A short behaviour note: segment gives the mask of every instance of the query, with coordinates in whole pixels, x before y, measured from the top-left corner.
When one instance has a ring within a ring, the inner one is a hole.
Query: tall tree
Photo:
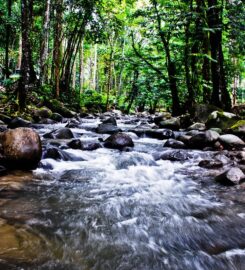
[[[33,62],[32,57],[32,50],[30,37],[31,35],[31,30],[33,15],[33,0],[21,0],[21,22],[22,44],[22,49],[21,72],[21,77],[19,81],[18,91],[19,105],[19,111],[23,111],[26,105],[26,100],[27,94],[30,89],[32,84],[36,82],[36,74],[34,70]]]

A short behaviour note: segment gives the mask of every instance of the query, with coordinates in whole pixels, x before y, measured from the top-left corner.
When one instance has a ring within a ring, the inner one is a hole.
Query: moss
[[[245,126],[245,120],[241,120],[237,121],[234,125],[231,126],[232,131],[233,130],[239,129],[239,127]]]

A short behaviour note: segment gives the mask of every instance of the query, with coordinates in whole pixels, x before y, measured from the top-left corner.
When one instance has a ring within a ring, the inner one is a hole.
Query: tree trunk
[[[47,62],[48,56],[48,51],[49,33],[50,15],[50,8],[51,0],[47,0],[46,3],[46,8],[45,13],[43,26],[42,41],[41,45],[40,64],[40,80],[42,85],[47,79],[47,72],[48,70],[46,60]]]
[[[97,70],[98,58],[97,60],[98,54],[98,46],[99,45],[95,44],[94,51],[94,62],[93,77],[93,89],[96,90],[97,88]]]
[[[79,79],[80,91],[80,95],[83,91],[84,85],[84,41],[82,40],[80,48],[80,58],[79,73]]]
[[[139,75],[139,72],[137,68],[134,71],[132,86],[131,92],[129,98],[129,103],[126,110],[126,113],[129,113],[134,101],[138,94],[138,87],[137,83]]]
[[[61,65],[62,45],[62,29],[63,9],[63,0],[55,0],[56,12],[55,20],[54,33],[54,50],[53,54],[54,70],[54,76],[55,94],[56,98],[60,98],[60,71]]]
[[[21,3],[21,16],[22,22],[21,20],[22,42],[22,50],[21,73],[21,77],[19,83],[18,91],[19,105],[19,111],[23,111],[26,105],[26,98],[28,90],[32,84],[36,81],[36,76],[33,65],[32,57],[32,53],[30,39],[30,30],[32,23],[32,19],[33,1],[31,0],[22,0]]]
[[[207,16],[209,28],[214,29],[210,33],[210,39],[211,56],[213,60],[211,63],[211,69],[213,89],[212,96],[212,103],[217,106],[229,110],[231,107],[231,102],[229,94],[227,90],[226,84],[226,80],[224,70],[224,62],[222,46],[222,29],[223,25],[222,20],[222,11],[218,5],[217,0],[208,0],[208,9]]]
[[[8,0],[7,2],[8,20],[7,24],[6,25],[6,36],[5,53],[5,78],[8,79],[10,75],[9,64],[9,47],[10,43],[11,27],[10,22],[12,10],[12,0]]]

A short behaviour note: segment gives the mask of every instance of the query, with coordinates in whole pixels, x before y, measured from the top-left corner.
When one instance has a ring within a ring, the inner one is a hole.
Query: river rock
[[[25,120],[19,117],[17,117],[13,119],[9,122],[8,127],[8,128],[13,129],[21,127],[29,127],[31,126],[31,122]]]
[[[182,149],[186,148],[186,146],[183,142],[173,139],[169,139],[165,142],[164,147],[168,147],[178,149]]]
[[[217,176],[215,179],[218,182],[225,185],[236,185],[244,181],[245,176],[241,169],[237,167],[234,167],[223,173]]]
[[[102,123],[101,125],[100,123],[96,129],[96,132],[100,134],[112,134],[117,133],[122,131],[121,129],[114,125],[110,124],[104,124]]]
[[[224,134],[226,135],[222,135],[219,137],[219,141],[223,144],[229,148],[236,147],[243,147],[245,146],[245,142],[235,135],[231,134]]]
[[[217,160],[204,160],[200,161],[198,165],[201,167],[208,169],[217,169],[223,167],[223,163],[221,161]]]
[[[124,133],[119,132],[119,133],[114,134],[110,136],[110,137],[105,140],[104,146],[108,148],[117,149],[121,150],[125,147],[133,147],[134,145],[133,141],[131,137]]]
[[[67,143],[67,145],[69,148],[76,149],[82,149],[83,146],[81,140],[77,139],[75,139]]]
[[[152,138],[160,139],[162,140],[167,139],[174,138],[174,136],[175,136],[173,131],[169,129],[149,129],[151,130],[146,130],[145,133],[146,136]]]
[[[54,113],[51,115],[51,119],[57,122],[63,122],[63,117],[58,113]]]
[[[202,131],[206,129],[206,125],[203,123],[197,123],[199,122],[195,123],[188,127],[188,130],[197,130]]]
[[[52,114],[52,111],[46,107],[43,107],[39,109],[35,109],[33,112],[33,116],[35,120],[36,117],[37,119],[40,118],[51,118]]]
[[[191,157],[190,156],[187,151],[181,150],[171,150],[167,151],[159,153],[154,153],[153,156],[155,160],[160,160],[160,159],[164,160],[177,161],[182,162],[187,160]]]
[[[40,138],[38,134],[33,130],[29,128],[17,128],[12,130],[8,130],[2,133],[0,138],[1,146],[1,158],[2,162],[7,168],[16,169],[31,170],[37,167],[42,155],[42,150]]]
[[[160,128],[165,128],[173,130],[179,130],[180,126],[180,122],[179,118],[170,118],[172,119],[168,119],[160,122],[159,125]]]
[[[84,142],[82,145],[82,150],[87,151],[91,151],[101,148],[102,146],[100,143],[96,142]]]
[[[198,122],[205,123],[208,119],[211,113],[215,111],[220,111],[222,110],[213,105],[207,104],[197,104],[193,106],[191,110],[191,116],[193,120]]]
[[[111,116],[112,117],[109,117],[102,121],[103,124],[110,124],[116,126],[117,126],[117,123],[116,118]]]
[[[70,139],[74,138],[74,134],[72,132],[69,128],[60,128],[62,129],[55,130],[51,132],[47,133],[43,135],[44,138],[53,139]]]
[[[223,112],[215,111],[211,113],[206,123],[206,126],[209,128],[219,128],[223,131],[229,128],[235,124],[239,119],[240,118],[236,115],[228,112]]]
[[[219,135],[217,132],[210,130],[209,130],[205,132],[201,132],[191,137],[189,141],[189,146],[194,149],[202,149],[208,147],[212,147],[214,146],[216,141],[219,139]]]
[[[44,118],[40,120],[39,123],[40,124],[46,124],[51,125],[56,123],[57,122],[53,120],[48,118]]]
[[[81,157],[75,156],[75,155],[62,150],[55,147],[49,147],[44,151],[42,159],[48,159],[48,158],[56,160],[71,161],[83,161],[85,160]]]

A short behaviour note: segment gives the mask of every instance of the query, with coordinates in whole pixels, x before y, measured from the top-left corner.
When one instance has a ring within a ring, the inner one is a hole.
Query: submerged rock
[[[37,167],[42,155],[42,150],[40,138],[38,134],[33,130],[29,128],[17,128],[12,130],[8,130],[2,133],[0,138],[1,146],[1,161],[7,168],[16,169],[31,170]]]
[[[108,148],[117,149],[121,150],[125,147],[133,147],[134,145],[132,138],[128,135],[124,133],[119,132],[119,133],[114,134],[110,136],[110,137],[105,140],[104,146]]]
[[[242,183],[245,178],[245,176],[241,169],[237,167],[234,167],[223,173],[217,176],[215,179],[218,182],[225,185],[236,185]]]

